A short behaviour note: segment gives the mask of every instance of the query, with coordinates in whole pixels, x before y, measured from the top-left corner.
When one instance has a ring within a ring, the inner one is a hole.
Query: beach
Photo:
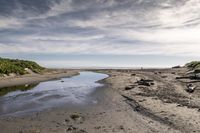
[[[68,77],[73,76],[78,74],[78,71],[76,70],[59,69],[48,69],[40,73],[35,73],[31,72],[28,74],[16,76],[16,75],[4,77],[0,77],[0,88],[13,86],[29,84],[33,84],[38,83],[44,81],[52,80],[57,79],[64,77]]]
[[[98,88],[94,95],[99,99],[101,99],[99,103],[94,105],[87,105],[84,107],[76,107],[64,106],[57,108],[52,108],[47,110],[25,115],[20,116],[4,117],[0,118],[0,124],[1,132],[10,133],[61,133],[108,133],[112,132],[121,133],[153,133],[157,132],[176,133],[200,132],[199,122],[200,124],[199,102],[200,92],[197,88],[192,94],[185,91],[186,84],[191,82],[200,87],[199,80],[185,79],[177,79],[176,77],[184,76],[186,72],[186,68],[179,68],[175,69],[146,69],[142,70],[126,69],[115,69],[93,70],[89,70],[95,72],[108,74],[109,77],[98,82],[105,84],[103,88]],[[148,80],[152,84],[140,84],[141,79]],[[74,70],[71,72],[66,73],[76,73],[80,70]]]

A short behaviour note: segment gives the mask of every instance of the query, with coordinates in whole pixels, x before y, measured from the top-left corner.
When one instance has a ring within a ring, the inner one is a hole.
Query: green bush
[[[7,74],[7,75],[11,73],[14,73],[22,75],[28,73],[25,70],[25,68],[29,68],[31,70],[36,73],[40,73],[44,68],[39,65],[36,63],[32,61],[21,60],[15,59],[10,59],[0,58],[0,74]]]

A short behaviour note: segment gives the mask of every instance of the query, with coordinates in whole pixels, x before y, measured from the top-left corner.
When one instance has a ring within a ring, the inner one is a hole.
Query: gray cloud
[[[185,55],[186,52],[189,55],[198,55],[200,39],[198,37],[200,30],[199,24],[200,24],[200,0],[117,0],[0,0],[0,53],[12,52],[57,53],[55,52],[65,53],[96,54],[163,54]]]

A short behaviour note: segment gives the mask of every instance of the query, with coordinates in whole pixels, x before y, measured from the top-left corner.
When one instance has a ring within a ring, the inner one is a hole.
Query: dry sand
[[[47,70],[40,74],[32,73],[24,75],[18,76],[13,76],[1,77],[0,80],[0,88],[13,86],[29,84],[39,83],[40,82],[49,80],[58,79],[64,77],[68,77],[73,76],[78,74],[78,71],[76,70],[57,69],[53,69],[55,70]]]
[[[192,94],[185,91],[186,84],[191,82],[200,88],[200,82],[187,79],[181,80],[176,80],[176,77],[183,76],[186,71],[185,69],[166,69],[160,70],[98,70],[98,72],[106,73],[110,75],[110,77],[101,82],[109,84],[103,89],[104,95],[98,97],[102,99],[100,103],[94,106],[89,105],[85,108],[75,108],[65,107],[53,109],[25,116],[0,118],[0,128],[2,133],[76,133],[110,133],[114,132],[119,133],[153,133],[157,132],[164,133],[173,133],[184,132],[182,133],[200,132],[200,111],[199,113],[200,105],[199,103],[200,99],[200,92],[197,88]],[[154,85],[148,86],[139,85],[135,82],[141,79],[141,78],[154,80]],[[124,89],[128,87],[130,88],[128,90]]]

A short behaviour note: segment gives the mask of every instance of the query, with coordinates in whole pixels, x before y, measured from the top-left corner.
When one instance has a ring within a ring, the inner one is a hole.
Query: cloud
[[[16,1],[13,3],[3,0],[0,7],[4,7],[0,13],[0,53],[54,53],[77,54],[88,54],[93,55],[97,54],[104,55],[108,54],[113,55],[146,55],[150,54],[155,55],[199,56],[200,45],[199,47],[200,40],[198,36],[200,33],[200,28],[199,24],[200,18],[200,0],[153,0],[149,1],[145,0],[66,0],[50,0],[38,1],[26,0]]]
[[[0,17],[0,29],[12,28],[19,27],[22,25],[22,21],[21,23],[17,18],[11,17]]]

